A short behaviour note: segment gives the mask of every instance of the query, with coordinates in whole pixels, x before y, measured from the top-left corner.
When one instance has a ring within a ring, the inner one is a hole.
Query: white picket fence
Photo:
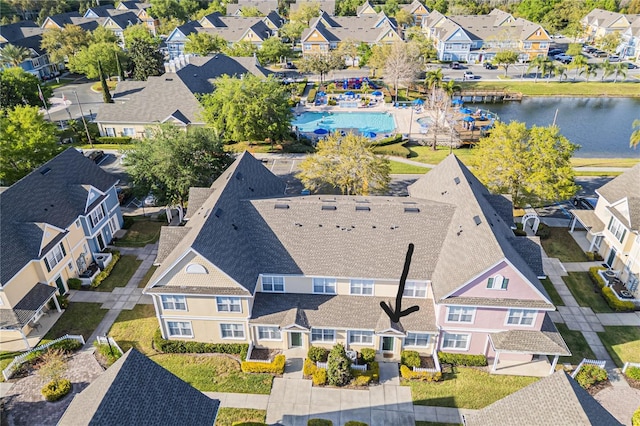
[[[25,360],[30,354],[36,351],[40,351],[46,349],[54,344],[67,339],[80,341],[83,346],[85,341],[82,335],[71,335],[67,334],[67,335],[61,337],[45,344],[34,348],[14,358],[12,362],[2,371],[3,376],[5,380],[9,380],[12,376],[15,371]]]
[[[604,369],[606,365],[606,361],[595,360],[587,359],[586,358],[581,361],[577,367],[573,372],[571,376],[573,378],[575,378],[582,367],[584,365],[594,365],[603,369]]]
[[[627,369],[630,367],[635,367],[640,368],[640,363],[625,362],[624,367],[623,365],[622,373],[625,374]]]
[[[328,367],[328,363],[326,362],[316,362],[316,364],[317,368],[322,369],[327,369]]]
[[[367,365],[356,365],[352,364],[349,368],[360,371],[367,371]],[[327,369],[328,367],[328,363],[326,362],[316,362],[316,364],[317,368],[322,369]]]
[[[272,360],[263,360],[251,359],[251,357],[254,347],[252,343],[250,342],[246,357],[246,361],[253,362],[267,363],[271,363]]]
[[[111,345],[111,347],[115,347],[122,356],[124,353],[115,340],[111,337],[106,338],[103,336],[97,336],[96,339],[97,343],[101,345]]]

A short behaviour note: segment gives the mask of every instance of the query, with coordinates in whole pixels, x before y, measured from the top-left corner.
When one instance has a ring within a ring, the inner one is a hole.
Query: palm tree
[[[581,74],[585,68],[588,64],[587,58],[581,55],[577,55],[574,59],[570,65],[570,69],[571,68],[575,69],[575,73],[573,79],[574,82],[579,73]]]
[[[534,82],[537,82],[539,72],[542,78],[548,73],[553,65],[551,61],[547,57],[543,56],[538,56],[530,62],[529,68],[528,66],[527,71],[528,72],[535,67],[536,71]]]
[[[632,127],[634,130],[630,138],[630,147],[636,148],[640,143],[640,119],[633,120]]]
[[[556,66],[553,70],[554,75],[558,76],[559,77],[559,81],[562,82],[563,77],[567,78],[567,67],[563,65],[558,65],[560,66]]]
[[[590,75],[595,77],[597,74],[598,64],[587,64],[587,65],[580,73],[580,75],[584,73],[586,74],[586,82],[589,82]]]
[[[623,79],[626,78],[628,68],[626,64],[624,63],[617,63],[614,68],[614,83],[618,82],[617,81],[618,76],[621,75]]]
[[[436,91],[442,85],[443,77],[443,73],[441,68],[436,69],[428,71],[425,79],[425,83],[426,87],[432,91],[431,102],[431,107],[432,109],[435,101]]]
[[[5,47],[0,50],[0,63],[10,66],[17,67],[23,62],[30,57],[30,53],[27,49],[23,47],[19,47],[8,43]]]
[[[604,79],[613,74],[615,70],[615,64],[612,63],[608,60],[604,60],[602,64],[603,73],[601,77],[601,81],[604,81]]]

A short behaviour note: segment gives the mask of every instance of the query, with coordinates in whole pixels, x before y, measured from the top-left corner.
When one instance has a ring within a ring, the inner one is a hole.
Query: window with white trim
[[[417,347],[427,347],[429,344],[429,334],[424,333],[407,333],[407,335],[404,339],[404,346]]]
[[[487,289],[493,289],[506,290],[508,286],[509,279],[502,276],[502,275],[499,274],[494,277],[490,277],[488,280],[487,285]]]
[[[122,133],[122,135],[126,137],[127,136],[134,136],[135,134],[135,129],[133,128],[123,128]]]
[[[262,292],[284,292],[284,277],[280,276],[262,276]]]
[[[109,221],[109,226],[112,234],[115,234],[119,229],[119,223],[116,216],[113,216]]]
[[[174,336],[189,337],[193,337],[192,327],[191,326],[191,322],[187,321],[167,321],[167,325],[169,332],[169,336],[174,337]]]
[[[105,217],[105,212],[104,205],[101,203],[98,207],[93,210],[90,215],[90,220],[93,228],[94,227]]]
[[[217,308],[218,312],[242,312],[241,299],[236,297],[217,297]]]
[[[426,282],[407,281],[405,285],[403,296],[410,297],[418,298],[422,298],[426,297],[426,292],[427,286]]]
[[[374,284],[372,280],[350,280],[350,295],[373,295],[373,288]]]
[[[111,127],[106,127],[105,130],[106,136],[111,137],[115,137],[116,135],[115,128]]]
[[[537,311],[532,310],[516,309],[510,309],[507,320],[507,324],[514,325],[525,325],[529,326],[534,324],[537,315]]]
[[[186,304],[186,300],[185,296],[166,295],[162,295],[161,300],[163,309],[168,310],[179,310],[186,311],[187,309]]]
[[[374,333],[371,331],[357,330],[349,331],[349,343],[352,344],[373,345],[373,337]]]
[[[448,333],[444,332],[442,347],[444,349],[467,350],[469,346],[470,338],[469,334],[458,334]]]
[[[311,342],[335,342],[335,330],[331,329],[326,329],[312,328],[311,335]]]
[[[626,229],[622,223],[616,218],[612,216],[607,229],[610,231],[619,242],[623,241],[626,234]]]
[[[313,278],[313,292],[315,293],[332,294],[336,294],[336,278]]]
[[[66,251],[65,250],[62,241],[60,243],[53,247],[54,248],[48,252],[44,259],[47,270],[49,273],[58,264],[59,264],[66,255]]]
[[[523,48],[526,49],[531,49],[532,47],[532,42],[524,42],[523,44]]]
[[[260,326],[258,328],[258,338],[261,340],[282,340],[280,328],[276,327],[272,327]]]
[[[447,322],[469,323],[473,323],[474,318],[475,316],[476,308],[465,307],[447,306]]]
[[[243,324],[220,324],[221,332],[221,337],[224,339],[244,339],[245,337]]]

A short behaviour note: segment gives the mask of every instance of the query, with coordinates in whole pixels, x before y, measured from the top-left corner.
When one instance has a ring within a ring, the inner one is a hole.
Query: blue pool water
[[[385,113],[335,112],[331,113],[327,112],[306,112],[294,118],[291,124],[293,126],[297,126],[299,131],[304,132],[312,132],[318,128],[322,128],[331,131],[336,129],[351,128],[356,128],[361,132],[373,132],[377,134],[383,134],[392,132],[396,127],[394,118],[391,114]]]

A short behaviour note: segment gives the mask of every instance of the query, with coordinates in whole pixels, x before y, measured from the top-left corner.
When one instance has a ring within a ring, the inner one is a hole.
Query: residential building
[[[566,372],[559,370],[550,376],[528,386],[482,409],[463,415],[463,425],[468,426],[503,425],[510,424],[544,426],[554,426],[559,424],[578,425],[618,426],[622,424],[572,378]]]
[[[409,13],[413,16],[414,20],[414,24],[416,23],[421,24],[424,17],[428,16],[429,12],[430,12],[428,8],[422,3],[418,0],[414,0],[412,3],[400,6],[401,8]]]
[[[378,13],[373,6],[368,0],[365,1],[365,2],[356,9],[356,16],[358,16],[377,15]]]
[[[640,207],[640,164],[639,164],[597,189],[598,200],[594,210],[571,210],[573,217],[570,230],[573,234],[577,222],[586,229],[586,237],[588,241],[588,251],[597,253],[602,256],[606,265],[615,272],[617,277],[636,298],[640,299],[639,279],[640,275]]]
[[[397,29],[395,21],[389,18],[382,12],[375,15],[365,14],[358,16],[333,17],[324,11],[318,18],[314,18],[310,23],[310,27],[304,30],[301,36],[301,42],[303,49],[303,55],[324,54],[337,48],[340,42],[349,40],[358,43],[365,43],[369,45],[394,43],[403,40]]]
[[[134,12],[139,20],[146,25],[150,32],[155,36],[157,33],[160,22],[158,18],[151,16],[149,9],[152,5],[150,3],[146,3],[135,1],[121,1],[116,8],[118,10],[126,10]]]
[[[297,0],[290,4],[290,12],[294,12],[298,10],[301,6],[312,5],[319,5],[320,11],[326,13],[331,16],[335,16],[335,0]]]
[[[613,33],[623,34],[640,15],[636,14],[623,14],[596,8],[591,11],[580,21],[584,30],[584,35],[587,42],[591,42],[608,34]]]
[[[277,0],[240,0],[236,3],[228,3],[226,6],[226,14],[230,16],[242,16],[242,8],[253,8],[257,9],[260,13],[264,15],[268,15],[272,12],[278,12],[278,4]]]
[[[75,11],[49,16],[48,16],[40,27],[44,29],[64,29],[65,25],[76,25],[86,31],[92,31],[103,24],[107,19],[103,17],[84,17]]]
[[[494,369],[510,362],[526,362],[539,355],[568,355],[569,351],[546,313],[555,309],[540,282],[543,273],[539,241],[513,235],[512,203],[505,197],[491,194],[453,154],[409,188],[410,197],[362,196],[284,196],[285,183],[246,152],[208,188],[191,188],[185,226],[162,228],[156,270],[144,292],[152,296],[163,338],[186,340],[249,343],[256,347],[286,349],[316,345],[330,347],[338,342],[356,350],[367,347],[397,359],[403,349],[410,348],[431,356],[438,350],[485,355],[494,360]],[[393,323],[379,305],[395,298],[407,250],[411,242],[415,247],[404,291],[403,308],[418,306],[419,310]]]
[[[68,290],[67,279],[76,278],[94,262],[96,254],[102,251],[111,241],[115,232],[121,228],[123,222],[115,187],[119,180],[107,173],[75,149],[69,148],[10,187],[0,194],[0,239],[2,243],[0,254],[0,344],[24,340],[26,347],[30,346],[27,337],[48,309],[47,305],[52,298],[57,307],[56,294],[65,294]]]
[[[637,17],[632,23],[621,35],[621,43],[618,49],[619,55],[624,58],[640,63],[640,17]]]
[[[87,31],[94,31],[99,25],[112,31],[119,41],[120,45],[124,45],[124,39],[123,32],[129,26],[141,23],[141,20],[135,12],[127,10],[116,9],[111,5],[105,5],[103,6],[97,6],[87,9],[84,15],[80,16],[78,12],[73,12],[55,15],[46,18],[42,26],[43,29],[47,29],[56,28],[63,29],[66,24],[76,25]]]
[[[205,125],[200,117],[201,107],[196,95],[213,92],[213,81],[222,75],[239,76],[250,73],[265,79],[270,73],[253,57],[230,57],[220,54],[210,57],[202,57],[182,56],[165,65],[165,73],[161,76],[149,77],[147,81],[137,81],[129,80],[119,82],[113,94],[114,104],[103,104],[95,119],[102,136],[130,136],[134,138],[144,138],[147,134],[146,128],[154,124],[169,122],[186,129],[193,126],[201,126]]]
[[[192,426],[210,426],[215,424],[220,402],[207,396],[170,372],[135,349],[130,349],[101,375],[74,397],[58,423],[60,426],[97,425],[173,425],[182,424]]]
[[[34,21],[21,21],[16,23],[0,26],[0,50],[8,44],[24,48],[28,50],[30,57],[21,63],[20,67],[24,70],[44,80],[52,78],[59,74],[57,65],[50,63],[47,53],[40,47],[43,30]]]

